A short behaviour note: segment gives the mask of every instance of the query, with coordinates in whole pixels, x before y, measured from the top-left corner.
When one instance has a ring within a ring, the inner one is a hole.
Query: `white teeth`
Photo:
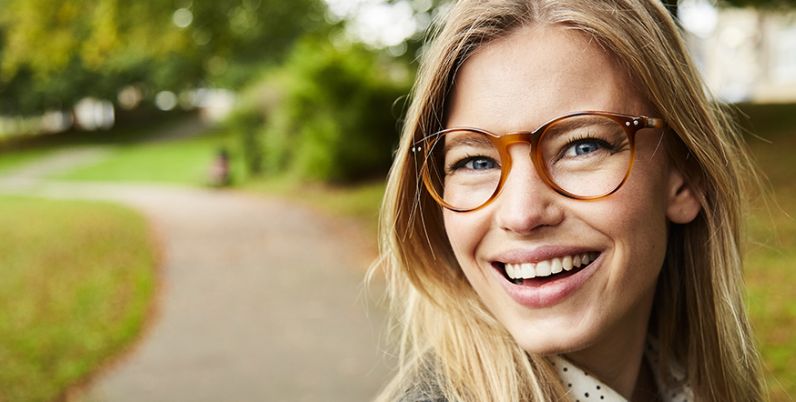
[[[580,255],[558,257],[536,263],[530,263],[512,264],[508,263],[504,264],[506,275],[517,283],[522,279],[528,279],[538,277],[545,277],[565,271],[571,271],[572,269],[587,265],[597,257],[599,253],[585,253]]]
[[[573,263],[572,258],[571,256],[567,256],[562,259],[562,266],[564,270],[569,271],[573,268]]]
[[[561,272],[563,268],[562,265],[561,259],[557,258],[552,259],[551,270],[551,274],[555,274]]]
[[[523,278],[534,278],[536,275],[534,264],[530,263],[525,263],[521,265],[522,267],[521,273]]]
[[[524,277],[522,273],[522,269],[521,264],[505,264],[505,271],[507,276],[511,279],[523,279]]]
[[[524,277],[522,271],[522,265],[520,264],[507,264],[509,263],[505,264],[505,271],[507,276],[511,279],[521,279]]]
[[[551,274],[551,270],[550,261],[544,260],[546,261],[541,261],[536,264],[536,272],[537,276],[544,277],[548,276]]]

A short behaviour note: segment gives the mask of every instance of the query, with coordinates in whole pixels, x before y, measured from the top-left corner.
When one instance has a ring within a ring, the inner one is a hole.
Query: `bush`
[[[247,103],[238,108],[229,116],[225,122],[227,129],[233,132],[238,136],[239,144],[241,150],[240,155],[243,159],[246,172],[249,176],[257,176],[261,174],[263,170],[263,153],[260,135],[264,122],[264,114],[250,103]]]
[[[383,176],[389,168],[393,149],[397,141],[397,101],[408,92],[411,79],[408,66],[357,45],[336,47],[329,43],[315,40],[305,40],[296,47],[283,65],[267,73],[265,77],[255,88],[247,110],[263,112],[264,126],[260,133],[262,142],[262,168],[270,175],[287,174],[303,179],[342,182],[347,182]]]

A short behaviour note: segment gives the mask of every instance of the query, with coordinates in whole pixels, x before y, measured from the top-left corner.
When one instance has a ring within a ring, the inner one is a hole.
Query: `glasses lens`
[[[425,178],[427,186],[437,199],[442,201],[447,207],[457,210],[469,210],[477,208],[487,202],[497,189],[501,175],[501,163],[498,151],[486,135],[477,132],[465,130],[456,130],[435,136],[425,144]]]
[[[621,185],[628,171],[632,156],[630,139],[621,124],[609,118],[595,115],[586,115],[567,118],[554,123],[543,132],[538,144],[539,152],[550,179],[564,191],[579,197],[598,197],[611,193]]]

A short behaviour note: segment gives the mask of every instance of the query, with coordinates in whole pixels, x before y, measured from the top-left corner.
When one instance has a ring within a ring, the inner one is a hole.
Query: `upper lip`
[[[576,255],[588,252],[598,252],[602,251],[594,247],[574,246],[556,246],[550,245],[548,246],[541,246],[533,248],[520,248],[508,250],[497,254],[491,257],[489,261],[505,264],[538,263],[538,262],[567,256]]]

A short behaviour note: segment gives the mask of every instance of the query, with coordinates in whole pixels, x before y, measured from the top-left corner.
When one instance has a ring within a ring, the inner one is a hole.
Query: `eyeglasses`
[[[585,111],[568,114],[551,120],[532,132],[526,131],[497,135],[482,129],[466,127],[445,129],[422,138],[413,144],[412,151],[425,187],[435,201],[445,208],[458,212],[475,211],[489,204],[499,195],[511,169],[512,160],[508,150],[509,146],[520,143],[530,143],[530,157],[539,175],[548,186],[560,194],[577,200],[592,200],[602,198],[616,192],[627,179],[635,159],[635,134],[642,128],[664,128],[663,119],[594,111]]]

